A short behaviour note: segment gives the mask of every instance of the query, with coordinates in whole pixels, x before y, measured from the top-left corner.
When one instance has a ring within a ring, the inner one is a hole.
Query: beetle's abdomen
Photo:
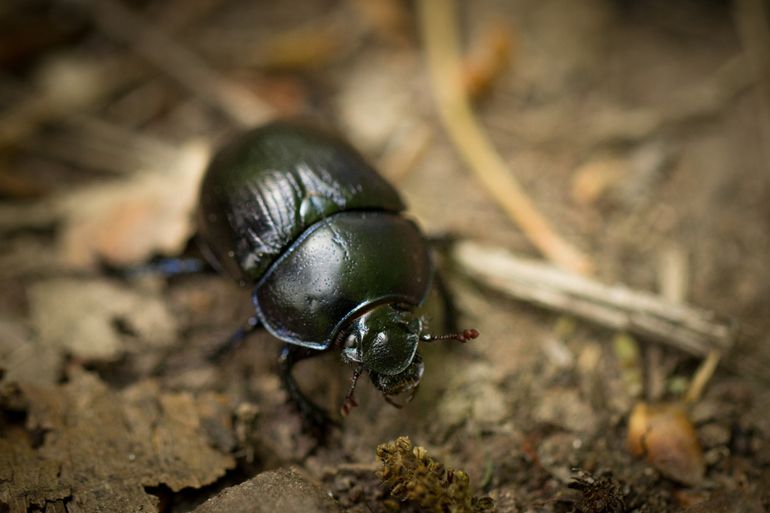
[[[296,238],[313,224],[333,214],[350,210],[377,210],[400,212],[404,206],[396,191],[369,166],[356,150],[341,140],[314,128],[296,123],[276,122],[247,133],[221,150],[210,164],[203,182],[197,216],[199,236],[209,259],[221,270],[245,282],[255,282]]]
[[[258,315],[267,329],[284,341],[318,349],[327,348],[345,323],[374,304],[388,302],[416,306],[422,303],[429,289],[432,273],[430,258],[420,232],[413,222],[398,215],[384,212],[342,212],[325,219],[312,227],[287,249],[262,278],[255,288],[254,299]]]

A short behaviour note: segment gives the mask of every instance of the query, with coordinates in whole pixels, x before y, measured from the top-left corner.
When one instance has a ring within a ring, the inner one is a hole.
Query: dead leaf
[[[33,336],[28,327],[12,319],[0,319],[0,367],[4,372],[3,379],[8,382],[23,382],[39,384],[53,384],[58,380],[61,367],[61,355],[55,352],[46,350],[44,345]]]
[[[495,84],[508,69],[516,46],[514,35],[510,27],[498,21],[491,24],[484,29],[478,41],[473,44],[474,48],[465,60],[463,74],[464,89],[471,98],[478,98],[488,94]]]
[[[157,295],[149,291],[134,289],[123,284],[102,279],[59,278],[40,282],[30,287],[28,291],[32,321],[41,342],[48,350],[59,354],[68,353],[83,359],[107,361],[114,360],[125,352],[138,351],[144,348],[163,346],[172,342],[176,335],[176,323],[166,303]]]
[[[581,206],[592,206],[603,196],[631,171],[628,160],[612,156],[607,156],[585,162],[576,169],[573,174],[571,194],[574,201]]]
[[[705,471],[705,465],[702,451],[693,426],[687,413],[681,405],[676,403],[650,404],[639,402],[630,415],[627,440],[629,448],[633,455],[641,456],[645,455],[648,461],[665,476],[687,485],[694,486],[702,481]]]
[[[155,254],[176,254],[180,252],[193,231],[192,213],[197,201],[198,186],[210,154],[207,145],[200,143],[191,143],[180,152],[178,162],[166,169],[139,172],[125,179],[93,186],[75,192],[63,199],[59,206],[64,223],[60,238],[60,248],[67,264],[77,267],[90,267],[102,260],[117,266],[137,265]]]

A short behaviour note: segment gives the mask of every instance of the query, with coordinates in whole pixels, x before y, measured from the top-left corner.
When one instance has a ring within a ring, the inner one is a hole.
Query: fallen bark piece
[[[157,511],[159,501],[144,488],[165,485],[175,492],[186,487],[200,487],[213,482],[235,465],[234,457],[213,448],[203,425],[220,424],[225,429],[232,429],[225,397],[212,394],[196,397],[188,393],[162,393],[156,383],[147,380],[120,392],[113,391],[92,374],[77,371],[68,383],[58,386],[18,385],[26,405],[26,426],[12,425],[0,431],[0,503],[8,504],[10,513],[26,513],[33,504],[42,508],[51,501],[65,500],[69,511],[92,511],[123,513],[129,511]],[[2,397],[0,407],[4,410],[19,408]]]
[[[68,498],[72,492],[68,483],[62,483],[57,477],[59,463],[42,458],[32,446],[33,440],[29,433],[20,427],[13,427],[4,431],[0,443],[0,484],[0,509],[11,513],[22,512],[26,513],[30,504],[42,504],[47,501],[51,501]],[[25,493],[13,493],[23,489]],[[7,506],[7,510],[1,507]]]
[[[588,278],[564,271],[542,262],[517,257],[502,248],[488,247],[469,241],[462,241],[455,246],[452,255],[464,273],[484,284],[517,299],[533,303],[546,308],[571,314],[613,329],[624,330],[639,336],[651,338],[697,356],[706,356],[712,349],[726,354],[733,345],[736,329],[727,321],[708,311],[692,306],[668,301],[654,294],[630,289],[622,286],[610,286]]]
[[[193,513],[230,513],[234,512],[245,513],[339,513],[341,510],[335,501],[315,484],[311,482],[298,472],[288,467],[277,470],[264,472],[252,479],[224,490],[195,509]]]

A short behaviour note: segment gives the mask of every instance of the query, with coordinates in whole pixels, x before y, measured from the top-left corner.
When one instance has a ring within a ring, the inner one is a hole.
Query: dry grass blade
[[[581,274],[590,274],[594,267],[589,257],[563,239],[537,209],[490,143],[476,120],[463,87],[456,29],[455,2],[443,0],[422,0],[419,4],[421,25],[425,41],[428,63],[439,112],[450,137],[468,166],[491,195],[506,212],[521,228],[534,245],[550,260],[562,267]]]

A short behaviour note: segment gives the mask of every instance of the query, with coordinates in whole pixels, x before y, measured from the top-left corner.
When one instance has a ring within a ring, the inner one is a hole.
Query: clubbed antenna
[[[354,393],[358,380],[364,369],[363,365],[358,365],[355,369],[352,378],[351,386],[342,404],[340,412],[344,416],[348,416],[351,410],[358,405],[354,397]]]
[[[463,343],[465,343],[470,340],[475,339],[479,336],[479,331],[473,328],[463,330],[461,333],[446,334],[444,335],[423,335],[420,339],[424,342],[431,342],[441,340],[457,340]]]

